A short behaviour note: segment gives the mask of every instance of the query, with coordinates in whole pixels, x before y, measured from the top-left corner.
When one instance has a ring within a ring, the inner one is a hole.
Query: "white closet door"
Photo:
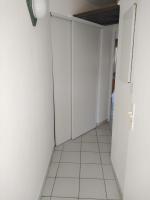
[[[58,18],[52,17],[52,36],[53,52],[53,56],[54,78],[54,87],[55,107],[55,126],[56,144],[58,145],[70,139],[71,139],[71,23],[70,21]]]
[[[99,47],[100,29],[91,25],[84,24],[77,22],[73,22],[73,44],[72,65],[73,63],[72,70],[72,137],[75,138],[88,131],[96,127],[96,114],[97,94],[98,79],[99,57]]]

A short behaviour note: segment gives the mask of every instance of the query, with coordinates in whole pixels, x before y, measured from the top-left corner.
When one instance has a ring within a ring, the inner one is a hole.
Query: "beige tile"
[[[59,162],[61,157],[61,151],[55,151],[53,154],[52,158],[52,162]]]
[[[80,163],[80,152],[63,152],[62,155],[60,163],[61,162],[65,162],[76,163]]]
[[[55,177],[56,175],[59,164],[57,163],[51,163],[48,174],[48,177]]]
[[[112,180],[105,180],[107,194],[107,198],[109,199],[113,199],[118,200],[119,199],[120,200],[121,196],[120,198],[119,190],[117,186],[116,181]]]
[[[105,185],[103,180],[89,179],[81,179],[80,182],[80,191],[79,198],[85,198],[100,199],[106,199]]]
[[[103,153],[110,153],[111,151],[111,144],[99,143],[100,152]]]
[[[93,163],[97,164],[100,163],[100,157],[99,153],[89,152],[82,152],[81,155],[81,163]]]
[[[64,144],[64,151],[76,152],[80,152],[81,148],[81,143],[77,143],[73,142],[72,143],[68,143]]]
[[[103,166],[104,178],[105,179],[115,179],[114,172],[113,174],[113,169],[111,165],[103,165],[102,168]]]
[[[64,150],[63,149],[63,144],[61,145],[59,145],[55,147],[55,150],[60,151]]]
[[[81,151],[90,152],[99,152],[99,148],[97,143],[82,143],[81,150]]]
[[[80,177],[83,178],[93,178],[98,179],[98,178],[102,179],[103,177],[103,173],[101,165],[95,164],[81,164],[81,170]]]
[[[110,153],[103,153],[99,154],[101,155],[102,164],[107,164],[105,165],[109,164],[107,165],[111,164],[111,162]]]
[[[57,177],[68,177],[75,178],[79,178],[80,164],[72,163],[60,163],[57,175]]]
[[[76,198],[78,197],[79,187],[79,179],[65,178],[56,178],[56,179],[53,191],[52,196],[59,197],[69,197],[73,198],[72,197]]]
[[[42,196],[51,196],[52,191],[54,183],[54,180],[56,179],[52,178],[47,178],[45,185],[43,189]]]
[[[91,135],[85,134],[87,135],[83,135],[82,138],[82,142],[85,143],[97,143],[97,136],[95,135]]]
[[[101,143],[106,143],[110,144],[111,142],[111,138],[112,140],[111,136],[106,135],[108,136],[103,136],[99,135],[98,138],[98,142]]]

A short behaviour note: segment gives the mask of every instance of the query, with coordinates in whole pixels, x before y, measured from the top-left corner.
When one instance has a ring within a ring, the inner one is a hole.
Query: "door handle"
[[[130,122],[130,129],[133,130],[134,126],[135,112],[135,104],[133,104],[132,107],[132,111],[129,111],[128,114]]]

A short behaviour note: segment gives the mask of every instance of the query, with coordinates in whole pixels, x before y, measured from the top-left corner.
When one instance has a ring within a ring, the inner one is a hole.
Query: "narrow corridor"
[[[70,200],[77,199],[102,199],[120,200],[120,197],[110,160],[111,142],[111,132],[110,128],[108,124],[104,124],[96,129],[91,131],[75,140],[69,141],[62,145],[56,147],[52,159],[52,161],[42,195],[42,200],[62,200],[66,199]]]

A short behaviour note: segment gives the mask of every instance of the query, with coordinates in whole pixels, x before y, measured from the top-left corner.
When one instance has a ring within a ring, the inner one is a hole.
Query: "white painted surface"
[[[77,17],[72,16],[68,16],[60,14],[55,12],[51,12],[51,16],[66,20],[77,22],[89,25],[94,26],[98,28],[101,28],[105,26],[96,23],[85,20]]]
[[[131,83],[132,71],[132,60],[133,56],[134,42],[135,22],[136,18],[136,6],[137,5],[133,4],[130,9],[125,12],[122,19],[123,20],[122,24],[123,23],[122,45],[121,52],[121,58],[122,64],[120,68],[120,79],[125,82]]]
[[[14,0],[15,1],[2,0],[0,3],[0,25],[1,29],[0,34],[0,112],[0,200],[37,200],[40,192],[47,169],[54,144],[53,135],[53,109],[52,86],[51,66],[52,68],[51,56],[50,29],[49,14],[45,19],[39,20],[36,27],[32,26],[26,4],[26,1]]]
[[[71,139],[71,50],[72,46],[71,44],[72,40],[71,35],[71,28],[72,26],[70,21],[54,17],[52,17],[52,33],[53,55],[53,60],[54,74],[55,106],[55,126],[56,144],[58,145],[70,139]]]
[[[150,26],[148,25],[150,17],[150,11],[149,13],[150,4],[150,0],[146,0],[142,1],[138,1],[137,18],[135,38],[135,47],[133,67],[134,71],[133,78],[133,102],[135,105],[135,110],[134,129],[129,135],[129,139],[127,159],[127,163],[125,183],[124,200],[131,200],[135,199],[137,200],[146,199],[150,199],[150,180],[149,182],[150,174],[150,155],[149,157],[150,149],[150,122],[149,118],[150,104],[150,92],[149,88],[150,84],[150,77],[149,79],[150,69],[149,67],[150,63],[150,55],[149,51],[150,37]],[[124,0],[122,5],[124,9],[126,6],[126,0]]]
[[[87,25],[76,22],[73,22],[73,54],[72,82],[73,85],[72,88],[72,137],[74,138],[92,129],[96,126],[96,118],[97,96],[98,75],[99,59],[99,45],[100,29]]]
[[[133,0],[123,0],[121,4],[120,22],[119,27],[119,35],[118,54],[118,58],[117,69],[116,78],[115,99],[115,105],[114,112],[112,142],[112,156],[111,154],[112,162],[122,191],[123,193],[124,187],[125,177],[126,167],[127,149],[128,145],[128,141],[130,124],[128,113],[129,112],[131,108],[132,96],[131,89],[131,85],[126,82],[122,81],[120,78],[120,69],[122,66],[121,52],[123,33],[123,16],[126,11],[132,6],[135,1]]]
[[[110,76],[112,57],[112,48],[113,42],[112,44],[113,36],[113,26],[111,26],[101,29],[100,52],[100,59],[99,57],[100,62],[99,75],[98,92],[97,110],[97,122],[98,124],[108,119],[108,114],[109,106],[110,100],[109,102],[110,84]]]
[[[64,15],[71,15],[85,11],[92,10],[92,9],[96,9],[101,6],[97,4],[99,3],[94,3],[94,1],[80,0],[50,0],[50,11],[58,13]],[[96,1],[98,2],[100,0]]]

